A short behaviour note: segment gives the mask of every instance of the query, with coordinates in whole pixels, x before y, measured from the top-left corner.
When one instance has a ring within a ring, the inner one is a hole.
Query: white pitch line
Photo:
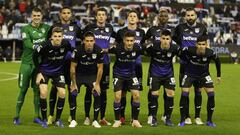
[[[0,82],[12,80],[18,79],[18,74],[11,73],[5,72],[0,72],[0,74],[5,74],[15,76],[13,77],[8,78],[6,79],[0,79]]]

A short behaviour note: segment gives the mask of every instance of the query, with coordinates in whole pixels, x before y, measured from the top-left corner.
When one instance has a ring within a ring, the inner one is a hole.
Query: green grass
[[[240,128],[239,123],[240,117],[239,113],[240,107],[240,102],[239,98],[240,92],[239,78],[240,72],[240,65],[224,64],[222,66],[222,84],[215,84],[216,98],[216,106],[213,120],[217,125],[216,129],[205,126],[199,126],[193,125],[180,128],[176,126],[175,127],[165,127],[161,121],[157,128],[153,128],[146,124],[147,116],[147,88],[145,84],[144,90],[141,94],[141,109],[139,118],[143,125],[142,129],[133,128],[128,124],[116,129],[107,126],[100,129],[95,129],[90,126],[83,126],[84,111],[83,110],[83,99],[85,92],[84,88],[82,88],[81,92],[77,99],[78,101],[77,120],[79,124],[74,130],[67,127],[68,126],[67,119],[69,115],[69,108],[67,102],[66,102],[63,114],[62,119],[66,127],[63,130],[52,126],[47,129],[44,129],[39,125],[32,123],[34,113],[33,112],[33,94],[31,89],[29,88],[21,114],[21,120],[22,124],[19,126],[14,126],[12,120],[15,114],[15,108],[17,96],[19,91],[16,80],[1,81],[3,79],[14,77],[14,75],[9,75],[4,73],[13,73],[17,74],[19,69],[20,63],[0,63],[0,131],[0,135],[13,135],[42,134],[40,135],[49,134],[54,135],[65,134],[69,135],[74,134],[92,134],[96,135],[101,134],[120,134],[124,135],[135,134],[147,135],[162,134],[172,135],[175,134],[184,135],[188,134],[201,135],[236,135],[240,133]],[[175,125],[179,122],[180,115],[179,112],[179,104],[180,90],[178,86],[176,89],[175,104],[172,119]],[[112,122],[114,118],[113,107],[112,109],[113,95],[112,85],[111,84],[108,94],[108,102],[106,116]],[[204,121],[206,120],[206,94],[203,93],[203,108],[201,112],[201,116]],[[159,121],[163,110],[163,101],[162,96],[160,96],[158,117]],[[190,108],[191,116],[194,117],[193,102],[193,92],[190,93]],[[128,93],[128,100],[126,113],[128,121],[130,118],[130,93]],[[212,78],[216,81],[216,73],[215,66],[211,65]],[[179,64],[174,64],[176,80],[178,84],[178,74]],[[148,66],[148,64],[144,63],[144,82],[146,82],[146,77]]]

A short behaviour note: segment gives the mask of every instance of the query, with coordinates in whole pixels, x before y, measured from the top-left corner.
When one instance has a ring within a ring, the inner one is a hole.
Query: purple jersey
[[[209,65],[211,60],[214,60],[217,68],[217,76],[219,77],[221,76],[220,65],[220,60],[218,56],[214,53],[214,51],[208,48],[207,47],[204,55],[201,55],[197,54],[197,48],[195,47],[184,47],[181,53],[181,57],[185,57],[185,59],[187,63],[184,73],[190,76],[195,77],[200,77],[205,76],[210,74],[209,71]]]
[[[124,46],[125,45],[121,44],[115,47],[110,48],[109,52],[115,54],[116,56],[116,60],[113,67],[113,77],[117,77],[115,76],[122,77],[134,77],[135,75],[136,60],[141,54],[141,48],[136,45],[134,45],[133,49],[130,51],[125,50]]]
[[[172,32],[172,28],[168,25],[164,25],[166,26],[153,26],[149,28],[146,34],[145,39],[152,39],[154,41],[160,42],[160,35],[163,30],[168,30]]]
[[[135,32],[136,39],[135,40],[135,44],[140,47],[142,47],[142,45],[145,41],[145,33],[143,29],[138,28],[135,30],[130,30],[126,27],[125,27],[121,29],[117,32],[116,38],[116,42],[120,44],[121,43],[123,42],[123,38],[124,34],[128,31],[133,32]],[[139,64],[141,64],[141,57],[140,55],[137,59],[136,63]]]
[[[104,27],[98,27],[96,23],[92,23],[94,24],[87,25],[85,29],[84,28],[84,33],[88,31],[90,31],[94,33],[95,37],[96,45],[97,45],[103,49],[109,49],[110,45],[110,40],[111,38],[115,38],[115,33],[112,26],[113,25],[107,24],[106,23]],[[110,59],[109,54],[104,54],[104,64],[108,64],[110,63]]]
[[[63,65],[64,65],[67,53],[67,52],[71,51],[71,46],[68,41],[64,40],[60,43],[62,44],[58,46],[53,46],[50,39],[47,41],[43,42],[34,53],[33,58],[35,64],[40,72],[47,75],[56,75],[63,74]],[[40,56],[40,64],[38,59]]]
[[[179,24],[175,29],[173,39],[181,48],[192,46],[195,46],[196,44],[197,38],[204,35],[207,35],[207,31],[206,27],[203,24],[199,23],[194,24],[196,25],[191,26],[188,24],[186,23],[182,23],[184,24]],[[183,59],[181,59],[180,63],[183,64],[185,63],[185,60]]]
[[[97,69],[97,64],[99,64],[103,63],[103,56],[102,49],[96,45],[94,45],[93,51],[89,53],[85,51],[84,44],[82,44],[75,49],[72,54],[72,58],[71,61],[75,63],[77,63],[77,76],[82,76],[97,75],[98,67]]]
[[[174,73],[172,61],[173,57],[179,53],[179,48],[177,45],[171,44],[169,49],[167,50],[162,50],[160,46],[160,42],[157,41],[152,44],[147,46],[146,49],[147,54],[151,57],[150,68],[150,72],[151,76],[162,77],[173,77],[174,75]]]
[[[78,24],[76,22],[72,22],[69,24],[62,24],[61,22],[57,22],[59,23],[54,24],[49,31],[49,37],[50,37],[52,30],[55,27],[61,27],[63,30],[63,38],[68,41],[69,41],[69,44],[70,42],[72,48],[76,48],[76,41],[78,37],[80,39],[82,35],[82,31]],[[68,52],[66,59],[69,60],[71,57],[71,52]]]

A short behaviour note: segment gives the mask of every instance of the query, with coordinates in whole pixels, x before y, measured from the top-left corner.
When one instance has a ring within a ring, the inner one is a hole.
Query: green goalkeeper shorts
[[[19,73],[18,84],[20,88],[29,88],[30,80],[31,82],[31,87],[33,88],[37,88],[36,81],[36,73],[37,75],[35,68],[36,67],[32,64],[21,64]]]

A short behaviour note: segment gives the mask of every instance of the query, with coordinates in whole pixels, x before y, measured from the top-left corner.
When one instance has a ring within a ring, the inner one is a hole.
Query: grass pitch
[[[32,122],[34,114],[33,103],[33,94],[31,89],[28,90],[21,113],[21,125],[17,126],[13,125],[13,118],[15,115],[15,111],[16,101],[19,90],[17,84],[17,76],[20,64],[18,63],[0,63],[0,135],[26,135],[30,134],[39,135],[51,134],[52,135],[58,135],[62,134],[71,135],[75,134],[82,135],[92,134],[97,135],[113,134],[130,135],[132,134],[137,135],[153,135],[157,134],[168,135],[176,135],[174,134],[183,135],[189,134],[200,135],[238,135],[240,132],[240,123],[239,125],[240,117],[240,102],[239,98],[240,92],[239,78],[240,74],[240,65],[222,64],[222,84],[215,84],[216,100],[216,105],[213,119],[217,126],[215,129],[204,125],[202,126],[193,125],[187,126],[181,128],[177,127],[180,117],[179,108],[180,88],[176,87],[176,91],[174,103],[174,109],[172,117],[172,120],[175,125],[174,127],[166,127],[160,120],[161,115],[163,112],[163,101],[162,96],[159,99],[159,106],[158,117],[159,125],[156,127],[151,127],[145,123],[147,123],[147,93],[148,89],[146,85],[146,77],[148,70],[148,63],[143,63],[144,77],[143,81],[144,83],[144,89],[141,93],[141,109],[139,118],[144,127],[140,129],[132,128],[130,124],[128,124],[130,119],[130,93],[128,93],[126,115],[127,124],[121,127],[116,129],[109,126],[104,126],[100,129],[96,129],[90,126],[83,126],[84,115],[83,102],[85,92],[85,88],[82,87],[81,92],[78,97],[77,121],[79,125],[75,129],[68,128],[67,119],[69,115],[69,110],[68,103],[66,100],[62,118],[66,128],[61,129],[53,126],[51,126],[47,129],[43,129],[40,125],[35,124]],[[113,123],[114,118],[113,105],[113,96],[112,83],[108,91],[108,100],[106,118]],[[207,95],[203,91],[203,104],[201,114],[202,120],[206,121],[206,107]],[[190,109],[191,117],[194,118],[193,91],[191,91],[190,98]],[[179,86],[178,80],[179,64],[174,64],[175,72],[175,78],[177,81],[177,86]],[[211,71],[212,79],[216,80],[216,74],[215,65],[211,65]],[[161,90],[161,95],[162,95],[162,88]]]

